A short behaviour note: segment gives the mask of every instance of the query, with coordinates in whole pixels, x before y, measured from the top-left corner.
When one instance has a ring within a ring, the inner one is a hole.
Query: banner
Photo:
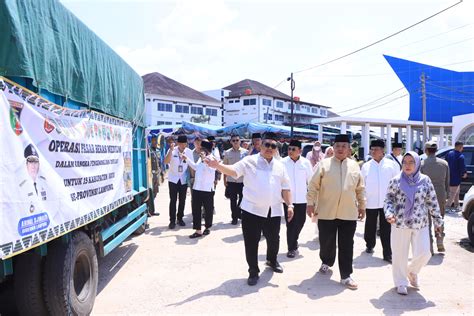
[[[15,86],[1,82],[0,89],[0,259],[4,259],[48,241],[93,221],[132,199],[132,125],[128,122],[95,112],[84,110],[72,110],[59,106],[28,92],[23,91],[21,86]]]

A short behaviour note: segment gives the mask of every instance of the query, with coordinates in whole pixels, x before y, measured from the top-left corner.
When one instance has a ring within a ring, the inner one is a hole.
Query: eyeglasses
[[[267,148],[268,148],[272,147],[270,148],[275,149],[277,148],[277,145],[273,143],[267,143],[269,142],[265,143],[264,142],[264,146]]]
[[[300,148],[297,147],[288,147],[288,151],[296,151]]]
[[[240,139],[232,139],[231,142],[236,142],[240,141]]]

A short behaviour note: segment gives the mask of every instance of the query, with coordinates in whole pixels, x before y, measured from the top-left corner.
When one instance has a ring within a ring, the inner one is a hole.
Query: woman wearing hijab
[[[324,153],[322,151],[321,147],[321,143],[318,141],[316,141],[313,146],[312,150],[306,154],[306,158],[310,161],[313,168],[317,168],[316,167],[320,160],[324,159],[325,157]]]
[[[392,272],[395,285],[399,294],[408,295],[407,288],[408,284],[415,288],[419,288],[418,275],[422,267],[426,265],[431,257],[429,233],[429,216],[433,216],[433,221],[436,230],[440,230],[443,223],[434,187],[429,177],[420,173],[420,157],[415,152],[411,151],[404,155],[402,162],[402,172],[391,180],[387,192],[384,208],[386,220],[392,225],[391,234],[392,264]],[[408,265],[408,258],[410,243],[412,248],[412,260]]]

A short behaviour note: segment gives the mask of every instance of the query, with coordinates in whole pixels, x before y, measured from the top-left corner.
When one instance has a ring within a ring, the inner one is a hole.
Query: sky
[[[199,0],[174,1],[154,0],[62,0],[61,2],[99,36],[141,75],[155,71],[200,91],[222,88],[244,79],[256,80],[289,95],[290,86],[286,79],[293,71],[296,86],[294,94],[304,101],[328,106],[341,115],[390,119],[408,119],[409,98],[403,96],[407,92],[402,90],[369,106],[350,110],[387,95],[403,86],[384,58],[383,54],[457,71],[474,71],[474,0],[468,0],[425,22],[379,44],[336,62],[317,68],[310,68],[358,49],[398,31],[458,2],[458,0],[375,0],[368,1],[334,0],[243,0],[239,1]]]

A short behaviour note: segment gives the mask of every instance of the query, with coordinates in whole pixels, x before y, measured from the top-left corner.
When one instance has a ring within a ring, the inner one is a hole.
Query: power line
[[[465,103],[469,104],[474,105],[474,99],[469,100],[465,99],[459,99],[451,98],[440,96],[436,94],[427,92],[426,94],[430,96],[436,97],[436,98],[444,100],[458,102]]]
[[[452,46],[460,44],[464,42],[469,41],[474,39],[474,37],[469,37],[471,38],[468,38],[455,42],[442,46],[432,49],[431,49],[413,54],[409,55],[406,57],[404,58],[416,56],[430,52],[438,50]]]
[[[404,89],[406,87],[402,87],[398,89],[389,93],[390,94],[385,95],[367,103],[354,107],[350,109],[341,111],[337,111],[338,114],[348,112],[361,108],[372,105],[378,101],[383,99],[396,93]],[[347,107],[349,106],[345,106],[342,108]]]
[[[326,65],[347,57],[378,44],[382,42],[416,26],[442,13],[456,6],[462,2],[462,0],[434,14],[411,25],[403,29],[385,37],[370,44],[351,52],[344,55],[328,61],[311,67],[294,72],[295,74],[307,71]]]
[[[365,112],[378,108],[382,107],[395,101],[399,99],[401,99],[409,95],[408,93],[407,93],[403,95],[388,101],[370,108],[368,109],[364,109],[364,110],[353,113],[352,113],[348,116],[351,116]]]
[[[474,95],[474,91],[469,92],[467,91],[459,90],[452,87],[449,87],[437,85],[427,81],[426,83],[431,86],[433,86],[442,89],[458,93],[463,94],[467,94]]]

